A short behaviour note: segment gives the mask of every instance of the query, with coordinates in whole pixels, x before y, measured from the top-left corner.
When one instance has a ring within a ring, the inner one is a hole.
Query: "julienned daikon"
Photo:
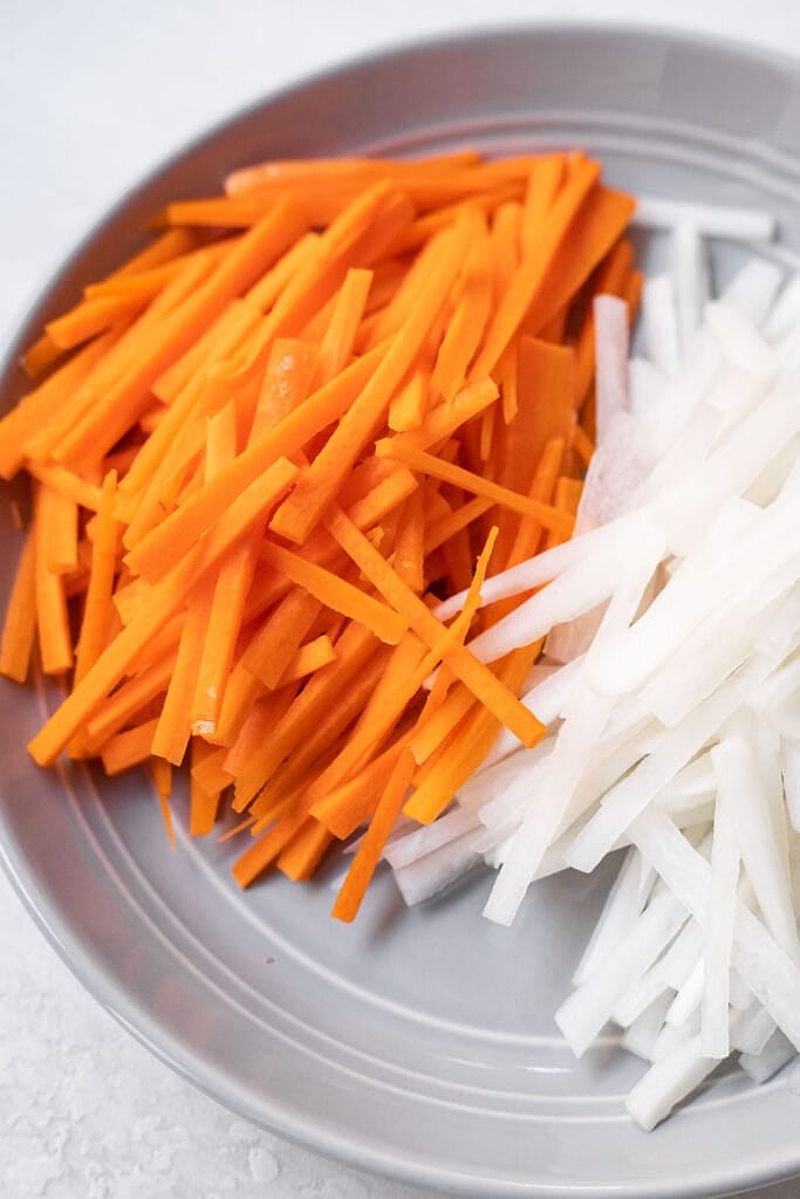
[[[449,811],[430,827],[395,835],[385,853],[408,903],[427,898],[481,861],[498,870],[484,915],[510,925],[531,884],[560,869],[592,870],[607,855],[629,847],[556,1022],[575,1053],[583,1054],[609,1019],[624,1028],[623,1045],[652,1064],[628,1098],[628,1111],[645,1129],[654,1127],[732,1052],[755,1083],[773,1076],[800,1045],[800,464],[800,280],[760,257],[752,257],[714,299],[710,297],[707,236],[766,242],[775,228],[767,214],[648,199],[641,201],[637,223],[667,232],[672,242],[671,264],[643,287],[642,350],[629,359],[625,306],[611,297],[596,298],[598,445],[587,474],[573,539],[484,582],[482,605],[530,592],[530,598],[471,641],[473,654],[489,663],[544,636],[547,648],[524,690],[523,703],[549,727],[546,739],[528,751],[506,730]],[[442,603],[435,614],[449,618],[462,608],[466,592]]]

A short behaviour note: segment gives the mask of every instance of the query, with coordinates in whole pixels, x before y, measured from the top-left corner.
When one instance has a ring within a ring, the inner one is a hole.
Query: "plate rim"
[[[34,874],[28,879],[24,852],[13,836],[0,836],[0,865],[19,899],[41,933],[86,992],[149,1052],[210,1098],[251,1123],[349,1167],[408,1184],[453,1195],[492,1196],[522,1195],[545,1199],[600,1199],[601,1195],[632,1199],[699,1199],[703,1196],[732,1194],[792,1179],[800,1173],[800,1145],[771,1163],[766,1173],[754,1163],[749,1173],[724,1168],[698,1180],[641,1189],[638,1184],[579,1186],[535,1181],[520,1185],[464,1174],[393,1154],[383,1147],[366,1144],[353,1135],[344,1138],[282,1106],[278,1096],[262,1100],[258,1110],[246,1103],[246,1091],[202,1058],[190,1045],[151,1016],[132,990],[124,986],[85,948],[58,906],[37,886]],[[118,193],[116,198],[88,222],[85,231],[67,255],[58,259],[19,318],[0,358],[0,382],[15,374],[20,352],[38,326],[51,297],[79,259],[109,224],[167,171],[224,133],[228,128],[271,105],[354,71],[426,52],[501,41],[520,34],[550,37],[590,36],[643,38],[733,55],[767,67],[800,73],[800,57],[729,36],[678,28],[665,23],[625,20],[539,20],[524,18],[385,43],[304,74],[237,107],[166,152]],[[0,831],[7,833],[4,811],[0,804]]]

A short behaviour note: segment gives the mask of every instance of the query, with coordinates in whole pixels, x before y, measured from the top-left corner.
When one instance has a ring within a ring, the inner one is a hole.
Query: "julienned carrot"
[[[389,644],[398,644],[406,629],[405,621],[396,613],[374,598],[344,579],[275,544],[267,543],[263,552],[264,560],[331,610],[336,611],[361,624],[381,640]]]
[[[100,756],[107,775],[116,775],[132,767],[147,761],[150,756],[153,739],[158,721],[157,717],[111,737],[100,750]]]
[[[421,346],[431,321],[436,317],[452,286],[468,245],[469,226],[465,224],[444,236],[421,286],[418,301],[390,345],[385,356],[367,385],[345,414],[319,454],[303,472],[292,494],[278,510],[270,526],[277,534],[301,543],[320,519],[376,428],[383,424],[391,395],[412,363]]]
[[[376,446],[376,453],[403,463],[413,470],[427,474],[487,498],[524,516],[532,516],[546,528],[554,528],[569,535],[573,524],[554,508],[482,478],[463,468],[444,462],[439,458],[426,452],[403,446],[397,439],[386,438]]]
[[[402,807],[413,773],[415,764],[412,753],[406,749],[400,755],[394,767],[363,840],[353,860],[351,867],[334,904],[331,915],[345,922],[351,922],[357,914],[364,895],[383,851],[384,846]]]
[[[66,598],[62,577],[50,567],[53,528],[60,516],[56,494],[45,487],[39,486],[36,494],[34,529],[35,551],[35,592],[38,638],[43,670],[48,674],[61,674],[70,669],[73,663],[73,654]]]
[[[80,681],[99,657],[107,642],[110,631],[113,608],[112,600],[120,527],[115,517],[117,475],[112,469],[104,480],[92,547],[91,564],[84,609],[76,651],[75,682]]]
[[[289,661],[280,680],[280,685],[296,681],[317,671],[328,665],[336,660],[336,650],[328,634],[321,634],[320,636],[302,646]]]
[[[174,851],[176,847],[176,842],[172,812],[170,802],[173,784],[173,772],[171,764],[160,757],[150,757],[149,762],[149,769],[154,785],[170,847]]]
[[[36,637],[37,616],[36,595],[35,533],[33,529],[28,532],[16,571],[14,581],[5,616],[0,644],[0,671],[4,676],[20,683],[24,682],[28,675],[32,653]]]
[[[256,838],[233,868],[242,887],[272,866],[293,879],[310,878],[332,841],[369,824],[335,912],[352,919],[401,807],[424,823],[436,817],[486,755],[502,723],[530,746],[543,729],[516,697],[540,646],[520,650],[489,668],[464,645],[473,619],[484,629],[525,599],[517,596],[476,615],[482,579],[569,535],[590,455],[593,333],[587,298],[592,289],[614,290],[635,312],[641,280],[623,235],[633,201],[598,184],[598,165],[580,153],[524,156],[489,164],[467,151],[420,162],[361,160],[271,164],[232,177],[230,195],[169,205],[167,220],[219,226],[224,236],[173,227],[109,277],[85,287],[83,301],[54,321],[26,358],[29,371],[52,371],[0,424],[0,474],[9,477],[26,464],[36,481],[34,518],[15,581],[0,652],[0,670],[20,680],[26,675],[37,630],[44,669],[63,675],[72,663],[71,626],[79,630],[72,692],[29,746],[36,761],[48,765],[66,747],[71,756],[99,756],[112,773],[142,762],[151,770],[170,834],[173,766],[191,754],[189,832],[208,835],[225,806],[245,815],[236,830]],[[468,588],[466,608],[447,628],[430,611],[443,591]]]

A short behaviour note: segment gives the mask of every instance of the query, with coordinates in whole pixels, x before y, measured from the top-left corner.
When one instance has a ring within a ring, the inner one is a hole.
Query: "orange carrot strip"
[[[171,230],[166,232],[129,259],[106,278],[120,280],[157,267],[193,249],[196,244],[194,236],[186,230]]]
[[[224,748],[224,769],[231,777],[231,781],[235,781],[251,759],[253,754],[259,752],[265,741],[270,735],[273,728],[284,715],[292,703],[297,693],[297,687],[289,686],[269,695],[262,694],[251,706],[239,729],[232,745]]]
[[[341,486],[369,438],[384,418],[392,393],[406,373],[449,292],[464,255],[466,231],[462,228],[443,238],[416,305],[391,343],[384,358],[362,392],[341,419],[326,444],[311,464],[304,469],[291,495],[278,510],[269,525],[275,532],[296,542],[302,542],[320,519],[325,508]]]
[[[575,362],[573,349],[528,337],[521,337],[519,344],[519,385],[520,403],[526,414],[525,429],[520,438],[520,453],[535,461],[539,460],[550,438],[562,438],[569,442],[572,437],[575,423],[574,412],[574,378]]]
[[[177,563],[219,518],[231,496],[241,492],[282,456],[295,454],[315,435],[341,417],[365,385],[385,352],[381,346],[371,354],[359,359],[285,418],[276,428],[267,430],[226,468],[142,539],[128,554],[126,561],[133,571],[149,579],[156,579]]]
[[[6,610],[0,646],[0,674],[21,683],[27,679],[36,634],[37,616],[36,589],[35,533],[33,528],[27,535],[17,567],[11,592]]]
[[[139,675],[128,680],[110,696],[100,712],[89,722],[87,730],[87,748],[93,752],[139,713],[154,699],[166,690],[174,668],[175,652],[143,670]]]
[[[405,621],[394,611],[344,579],[296,554],[268,541],[263,547],[262,556],[265,561],[332,610],[340,613],[361,624],[385,643],[395,645],[402,639],[407,627]]]
[[[452,688],[441,705],[414,733],[410,745],[418,766],[424,764],[446,739],[475,704],[475,697],[464,685]]]
[[[474,772],[489,752],[496,738],[499,726],[496,718],[489,709],[478,707],[453,736],[452,743],[444,742],[445,749],[437,761],[433,755],[424,765],[432,766],[404,807],[405,814],[423,824],[431,823],[448,806],[458,789]],[[499,678],[512,693],[518,691],[542,647],[540,643],[514,652],[500,665]]]
[[[205,793],[220,792],[230,785],[234,777],[224,769],[224,763],[229,751],[226,747],[217,747],[206,742],[201,738],[194,738],[192,742],[192,756],[191,775]]]
[[[280,460],[234,500],[213,532],[155,590],[152,604],[123,629],[29,745],[29,750],[39,764],[52,762],[77,729],[95,710],[115,684],[120,680],[142,649],[181,607],[193,587],[276,501],[293,479],[296,470],[286,460]]]
[[[130,296],[111,296],[83,301],[67,313],[45,325],[45,332],[50,341],[62,351],[68,350],[111,328],[133,317],[146,305],[147,299],[134,295]]]
[[[386,438],[376,444],[376,454],[401,462],[410,468],[487,498],[522,515],[535,517],[545,528],[556,528],[569,536],[572,530],[572,522],[556,509],[494,483],[460,467],[445,462],[431,454],[405,446],[396,438]]]
[[[330,381],[344,368],[353,353],[356,335],[362,318],[373,279],[373,271],[361,269],[350,269],[335,299],[330,321],[320,346],[315,382],[318,387]]]
[[[62,356],[63,350],[52,340],[48,334],[44,333],[41,337],[22,354],[20,364],[25,373],[29,378],[36,379],[53,365]]]
[[[404,583],[417,593],[422,593],[425,588],[424,566],[425,524],[424,495],[422,489],[417,488],[409,497],[403,506],[396,536],[393,563],[395,569]]]
[[[293,881],[304,881],[312,877],[334,837],[328,829],[313,818],[309,818],[306,822],[282,851],[277,859],[277,868]]]
[[[40,482],[46,485],[50,490],[92,512],[98,512],[101,500],[101,489],[72,472],[52,463],[43,464],[30,463],[27,468],[30,474]]]
[[[435,172],[448,174],[456,168],[473,166],[480,161],[480,156],[473,150],[464,150],[444,155],[432,156],[411,162],[390,159],[353,157],[277,160],[238,169],[227,176],[224,182],[225,192],[230,195],[273,187],[281,188],[305,181],[317,188],[323,179],[326,183],[344,179],[370,182],[376,178],[383,178],[389,175],[402,181]]]
[[[555,504],[564,511],[575,514],[579,504],[583,486],[583,482],[566,476],[562,476],[558,479],[555,491]],[[560,544],[564,539],[552,531],[546,539],[544,548],[548,549]]]
[[[259,396],[251,439],[258,437],[264,430],[275,427],[307,398],[314,374],[317,360],[317,347],[295,339],[280,338],[275,341],[271,350]]]
[[[74,682],[79,682],[97,660],[107,644],[113,610],[113,588],[120,528],[114,514],[116,496],[116,474],[111,470],[104,480],[92,548],[90,571],[82,622],[77,645]]]
[[[406,739],[401,739],[376,757],[351,779],[334,788],[323,798],[316,800],[311,808],[311,814],[322,823],[337,837],[342,840],[348,837],[374,813],[382,791],[388,782]]]
[[[250,847],[234,864],[232,868],[233,877],[239,886],[244,889],[253,883],[259,875],[272,865],[285,847],[302,827],[307,818],[306,810],[301,804],[297,812],[290,811],[279,820],[274,827]]]
[[[105,454],[138,418],[154,381],[220,313],[229,302],[259,276],[297,236],[300,230],[299,219],[290,206],[281,204],[244,236],[201,287],[169,316],[152,336],[147,350],[129,371],[90,410],[67,436],[59,447],[56,457],[64,463]]]
[[[302,588],[295,586],[288,591],[250,642],[242,657],[243,666],[271,690],[277,687],[288,663],[299,649],[321,610],[321,602]]]
[[[494,506],[493,501],[483,496],[477,496],[450,513],[430,522],[425,529],[424,549],[426,556],[432,553],[462,529],[467,527]]]
[[[314,673],[318,670],[336,660],[336,653],[335,648],[328,634],[323,634],[300,648],[289,662],[280,681],[281,686],[305,677]]]
[[[572,437],[572,446],[578,455],[584,467],[588,468],[594,453],[594,447],[593,443],[582,426],[576,424],[573,430]]]
[[[390,405],[388,417],[389,428],[397,432],[419,428],[424,418],[428,403],[429,383],[427,377],[421,370],[416,370],[396,394]]]
[[[535,241],[524,255],[490,323],[483,346],[472,369],[471,379],[478,379],[492,371],[516,330],[543,288],[552,262],[565,238],[577,225],[575,218],[582,209],[589,193],[596,183],[599,171],[598,164],[587,161],[579,164],[560,191],[551,207]],[[551,314],[547,310],[544,320]]]
[[[207,788],[199,774],[199,767],[218,751],[199,738],[193,738],[191,744],[191,756],[192,770],[190,776],[190,815],[189,830],[190,836],[204,836],[212,832],[217,817],[221,788]]]
[[[476,352],[490,315],[492,286],[490,244],[485,219],[475,212],[470,219],[470,235],[471,247],[464,266],[463,293],[448,324],[438,352],[432,376],[432,390],[449,402],[464,385],[469,365]]]
[[[368,828],[337,897],[331,915],[345,922],[351,922],[358,913],[365,893],[382,854],[384,846],[400,812],[414,771],[414,760],[410,751],[404,749],[397,761]]]
[[[8,479],[14,476],[23,464],[29,448],[29,440],[53,415],[70,406],[69,402],[73,396],[93,373],[98,364],[105,356],[118,335],[107,334],[82,349],[32,391],[22,398],[18,404],[0,420],[0,477]]]
[[[172,767],[169,763],[158,757],[151,757],[148,764],[150,773],[155,787],[165,829],[171,849],[175,850],[176,846],[174,826],[170,801],[173,783],[173,774]]]
[[[56,574],[74,574],[78,567],[78,507],[75,501],[61,493],[43,487],[48,494],[47,555],[47,569]]]
[[[35,589],[38,637],[43,670],[47,674],[60,674],[72,667],[73,657],[66,600],[62,578],[50,570],[51,537],[53,522],[60,517],[56,494],[43,487],[39,487],[36,494],[34,528],[35,550]]]
[[[447,632],[421,600],[410,591],[380,554],[340,510],[334,512],[328,520],[328,527],[335,538],[377,590],[409,622],[410,626],[431,650],[439,651]],[[444,659],[453,672],[465,683],[481,702],[527,746],[535,744],[546,731],[540,723],[498,679],[485,664],[478,662],[465,646],[455,645],[446,649]]]
[[[206,585],[190,603],[179,646],[174,672],[171,678],[152,745],[153,755],[164,758],[174,765],[180,765],[185,755],[192,729],[190,713],[193,695],[196,687],[199,663],[213,599],[213,589]]]
[[[110,776],[116,775],[149,759],[154,734],[158,720],[154,718],[112,737],[100,748],[100,755],[106,774]]]
[[[528,178],[520,229],[520,242],[522,254],[535,252],[537,244],[542,236],[543,228],[565,178],[566,159],[560,154],[543,155],[535,160]]]
[[[496,384],[489,378],[466,386],[449,404],[441,404],[431,410],[418,428],[395,434],[391,441],[397,445],[422,450],[446,441],[453,433],[496,401],[499,393]]]
[[[234,809],[241,812],[258,793],[284,759],[311,733],[329,704],[339,702],[342,691],[365,664],[374,652],[376,644],[374,636],[366,629],[354,623],[348,626],[336,643],[337,661],[314,674],[280,721],[274,727],[272,735],[259,752],[254,754],[237,780]]]

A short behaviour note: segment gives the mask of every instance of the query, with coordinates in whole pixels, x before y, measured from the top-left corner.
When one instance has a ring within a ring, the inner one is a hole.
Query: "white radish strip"
[[[774,374],[778,366],[776,355],[754,325],[735,307],[719,301],[706,304],[705,321],[718,341],[726,360],[735,367],[756,376],[768,377]]]
[[[765,211],[690,202],[638,195],[632,224],[645,228],[668,230],[681,223],[694,225],[704,236],[747,242],[770,242],[775,234],[775,219]]]
[[[736,970],[732,968],[730,983],[730,1002],[732,1008],[738,1011],[745,1011],[754,1001],[752,993]]]
[[[781,764],[783,781],[789,818],[794,832],[800,832],[800,743],[781,740]]]
[[[756,722],[754,747],[765,798],[771,818],[776,843],[781,863],[782,874],[789,892],[791,903],[791,884],[789,821],[784,797],[781,764],[781,735],[770,723],[760,718]]]
[[[669,1025],[679,1028],[684,1027],[689,1019],[696,1016],[700,1008],[703,995],[705,967],[702,956],[695,963],[689,975],[678,992],[666,1015],[666,1021]]]
[[[412,906],[437,895],[482,862],[481,856],[474,847],[481,832],[473,832],[455,840],[410,864],[394,872],[394,879],[406,904]]]
[[[742,1068],[753,1080],[756,1084],[761,1085],[771,1078],[794,1058],[797,1052],[791,1043],[780,1030],[776,1030],[762,1051],[758,1055],[742,1054],[739,1059],[739,1063]]]
[[[652,885],[653,874],[643,861],[637,850],[631,848],[626,854],[582,956],[573,976],[573,984],[578,985],[588,979],[605,960],[609,953],[624,939],[639,917]]]
[[[659,798],[659,804],[672,811],[680,810],[673,805],[673,796],[675,805],[681,799],[705,798],[709,792],[716,789],[716,777],[710,757],[708,753],[702,753],[679,772],[666,791]]]
[[[760,258],[752,258],[747,261],[722,291],[719,298],[727,305],[733,306],[758,327],[764,326],[768,320],[772,320],[777,306],[775,302],[785,277],[785,272],[776,263]],[[766,337],[772,336],[765,326],[763,331]],[[798,315],[800,315],[800,294],[798,300]]]
[[[733,814],[733,823],[742,861],[767,926],[775,940],[793,961],[800,962],[800,952],[787,865],[780,848],[759,769],[750,745],[738,736],[728,736],[711,752],[720,785]]]
[[[697,227],[688,221],[682,221],[673,229],[672,240],[673,272],[676,300],[680,346],[684,353],[700,328],[703,313],[710,294],[706,248]]]
[[[626,1028],[641,1015],[655,999],[668,990],[672,993],[678,991],[688,976],[702,949],[703,939],[702,931],[695,921],[688,919],[664,954],[622,998],[613,1015],[615,1022]]]
[[[718,1063],[703,1056],[699,1034],[679,1046],[670,1054],[655,1062],[626,1097],[626,1109],[634,1120],[646,1131],[650,1131],[666,1117],[678,1103],[692,1093],[716,1067]]]
[[[428,826],[418,827],[387,844],[383,856],[393,869],[398,869],[411,863],[457,838],[476,829],[479,825],[479,820],[473,813],[461,808],[455,808]]]
[[[699,1011],[696,1007],[681,1024],[670,1023],[666,1021],[653,1047],[653,1061],[657,1062],[669,1057],[680,1047],[684,1045],[699,1034],[700,1030]]]
[[[800,687],[800,657],[795,657],[780,666],[758,689],[754,694],[749,705],[758,713],[763,713],[794,695]]]
[[[776,1029],[775,1022],[766,1010],[758,1004],[754,1002],[743,1016],[735,1038],[731,1038],[731,1046],[735,1050],[755,1056],[759,1055],[763,1051]]]
[[[623,1048],[647,1061],[652,1061],[655,1046],[663,1027],[665,1012],[671,1001],[672,991],[665,991],[649,1005],[625,1031],[622,1041]]]
[[[680,359],[680,347],[674,285],[670,276],[663,274],[646,279],[643,287],[641,300],[643,335],[646,353],[654,365],[667,375],[674,374],[678,368]]]
[[[800,322],[800,277],[794,276],[788,281],[775,302],[774,306],[765,320],[762,329],[764,336],[773,343],[779,341],[787,335],[791,333]]]
[[[626,937],[607,957],[604,963],[569,996],[556,1013],[555,1020],[573,1051],[580,1058],[610,1018],[625,993],[657,959],[685,919],[685,911],[679,901],[668,891],[663,890],[655,895]]]
[[[696,470],[683,480],[678,496],[665,494],[657,508],[659,518],[665,520],[673,552],[683,556],[694,545],[713,514],[726,497],[743,494],[800,430],[800,406],[797,402],[800,375],[796,372],[780,378],[764,401],[731,431],[722,445],[711,454],[702,467]]]
[[[547,849],[555,837],[570,806],[589,759],[605,728],[613,703],[593,693],[588,687],[578,687],[556,739],[553,752],[542,761],[541,799],[528,813],[512,842],[510,852],[498,875],[483,913],[488,919],[507,925],[512,922]],[[606,611],[597,634],[586,656],[582,673],[589,673],[594,655],[634,619],[648,583],[664,552],[664,540],[652,529],[643,537],[638,556],[626,569]]]
[[[535,796],[537,786],[541,776],[541,762],[552,752],[554,738],[548,737],[531,750],[522,751],[505,759],[480,775],[474,776],[461,786],[458,795],[459,803],[470,810],[478,813],[483,824],[491,828],[506,824],[509,818],[519,818]]]
[[[708,922],[705,939],[705,967],[701,1014],[701,1039],[704,1056],[722,1059],[729,1055],[729,1019],[731,959],[739,869],[739,852],[734,829],[733,799],[727,787],[727,774],[724,768],[718,772],[719,789],[717,798],[711,856],[711,883]],[[716,747],[710,755],[716,769],[720,746]]]
[[[763,401],[771,381],[767,376],[754,374],[747,370],[728,365],[720,373],[704,400],[704,404],[722,414],[723,418],[715,444],[719,444],[735,425],[739,423]]]
[[[792,961],[776,943],[759,920],[739,901],[736,908],[732,961],[747,985],[795,1045],[800,1044],[800,973]],[[632,838],[657,871],[672,893],[703,927],[707,927],[710,884],[710,866],[664,814],[652,809],[637,818],[631,828]]]
[[[615,414],[629,410],[627,365],[629,340],[628,307],[626,301],[611,295],[597,295],[592,303],[595,328],[596,360],[596,408],[597,444],[602,446]]]
[[[657,411],[664,402],[667,378],[660,368],[647,359],[639,357],[633,357],[628,364],[629,409],[639,425],[643,422],[662,419],[662,414]]]
[[[561,717],[568,703],[576,681],[582,659],[577,658],[551,672],[521,697],[522,704],[530,711],[534,713],[543,724],[549,726]],[[511,731],[504,727],[500,731],[490,753],[473,776],[478,777],[497,763],[507,758],[513,753],[522,749],[521,743]]]
[[[483,606],[524,593],[554,580],[570,568],[583,563],[589,555],[601,560],[610,554],[615,554],[629,543],[634,531],[640,526],[641,517],[624,517],[610,526],[599,528],[543,552],[486,580],[481,590],[481,602]],[[440,620],[449,619],[462,610],[468,593],[465,589],[433,608],[433,614]]]
[[[652,803],[658,794],[697,753],[746,700],[749,691],[769,673],[772,664],[769,658],[754,658],[735,676],[724,684],[686,720],[664,734],[659,747],[606,794],[598,811],[580,832],[567,853],[567,860],[574,868],[587,872],[592,871],[634,819]]]

